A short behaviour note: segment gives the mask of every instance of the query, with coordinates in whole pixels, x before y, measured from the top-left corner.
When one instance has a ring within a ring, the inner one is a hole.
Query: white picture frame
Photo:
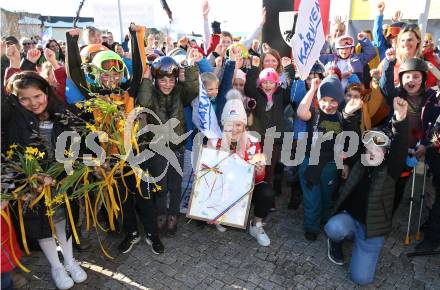
[[[201,147],[195,170],[194,182],[187,213],[188,218],[211,222],[215,220],[220,224],[242,229],[246,228],[254,188],[255,166],[247,162],[237,154],[212,148],[205,147]]]

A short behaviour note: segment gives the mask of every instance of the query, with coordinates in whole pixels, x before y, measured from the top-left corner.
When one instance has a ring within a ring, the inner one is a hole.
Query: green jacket
[[[175,125],[170,122],[167,125],[160,128],[160,132],[151,132],[154,130],[149,128],[147,133],[141,136],[142,143],[149,142],[154,138],[156,139],[161,136],[163,141],[166,141],[170,148],[175,149],[180,148],[184,143],[177,137],[184,135],[186,132],[183,108],[188,105],[199,95],[199,72],[197,66],[190,66],[185,69],[185,82],[178,82],[173,90],[169,95],[165,95],[148,79],[143,80],[139,89],[135,104],[148,109],[154,112],[155,116],[149,113],[143,119],[141,123],[142,128],[149,124],[155,125],[166,124],[170,119],[175,118],[178,122],[177,126],[173,127]],[[158,119],[160,119],[160,124]]]
[[[393,207],[395,191],[395,184],[399,177],[406,160],[408,144],[408,119],[398,122],[393,119],[393,128],[394,138],[391,144],[388,155],[380,166],[375,167],[371,176],[370,190],[369,188],[366,216],[366,238],[368,238],[386,235],[391,232],[392,226]],[[366,169],[361,162],[361,158],[358,158],[350,172],[346,182],[340,187],[338,199],[335,204],[335,213],[339,211],[342,204],[353,192],[358,185]]]

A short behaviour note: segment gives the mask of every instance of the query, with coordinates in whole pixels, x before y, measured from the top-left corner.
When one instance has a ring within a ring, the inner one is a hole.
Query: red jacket
[[[220,35],[218,34],[212,34],[210,40],[208,49],[206,53],[206,55],[208,55],[213,51],[215,50],[217,46],[220,42]]]
[[[15,262],[11,250],[14,249],[14,252],[17,259],[21,259],[22,253],[17,242],[15,232],[13,226],[11,230],[12,238],[12,249],[11,247],[9,227],[5,219],[1,216],[1,273],[9,272],[15,268],[17,264]]]
[[[260,143],[256,138],[249,136],[245,152],[241,155],[244,155],[244,161],[248,161],[252,159],[254,155],[261,153],[261,147]],[[263,169],[263,170],[259,175],[256,170],[255,180],[255,184],[257,184],[263,181],[264,181],[265,175],[265,169]],[[222,139],[219,139],[217,143],[217,149],[221,149],[221,145]]]
[[[433,49],[427,49],[423,54],[423,58],[427,61],[431,63],[437,68],[439,68],[439,65],[438,60],[435,54]],[[430,72],[428,72],[426,84],[426,87],[429,88],[433,87],[437,85],[437,80],[435,76]]]

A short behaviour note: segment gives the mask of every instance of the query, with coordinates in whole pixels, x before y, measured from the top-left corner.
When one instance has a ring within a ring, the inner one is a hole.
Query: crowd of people
[[[185,36],[176,42],[169,36],[161,44],[154,34],[145,35],[145,27],[132,24],[122,43],[115,42],[110,32],[104,33],[93,27],[68,30],[65,41],[49,40],[42,46],[34,39],[9,36],[1,39],[2,76],[2,162],[7,162],[8,150],[17,146],[26,147],[35,145],[35,136],[39,136],[42,158],[48,166],[56,163],[57,138],[74,126],[59,117],[67,113],[97,126],[107,119],[92,111],[85,115],[77,109],[93,98],[104,98],[123,106],[127,114],[137,106],[155,113],[140,116],[140,128],[168,124],[160,134],[179,167],[184,168],[185,151],[192,151],[194,132],[204,132],[204,145],[234,152],[255,166],[255,185],[252,197],[253,208],[248,231],[262,247],[270,246],[271,241],[264,228],[265,219],[273,210],[285,206],[296,211],[302,202],[304,210],[303,225],[305,239],[314,242],[320,234],[326,234],[329,260],[338,265],[345,265],[342,242],[354,240],[350,264],[351,280],[362,285],[372,283],[386,235],[391,232],[393,215],[401,203],[405,188],[419,162],[425,162],[437,197],[427,218],[424,240],[415,247],[419,250],[433,250],[440,245],[440,134],[439,52],[430,34],[426,33],[423,40],[417,24],[405,23],[397,16],[390,25],[384,25],[385,2],[379,2],[373,29],[360,32],[355,38],[347,34],[346,23],[336,17],[320,56],[306,80],[300,80],[291,56],[282,56],[267,43],[260,44],[258,37],[267,18],[264,8],[260,25],[247,38],[237,39],[229,32],[221,30],[221,23],[214,21],[209,32],[209,3],[203,1],[204,41],[200,44]],[[45,186],[55,186],[62,179],[36,175],[34,179],[38,184],[30,192],[37,195],[26,200],[2,200],[2,265],[1,269],[2,289],[13,289],[12,271],[18,264],[24,248],[41,249],[51,267],[51,275],[57,289],[67,289],[87,279],[87,274],[74,257],[74,247],[81,252],[91,250],[86,237],[82,239],[84,207],[88,211],[85,197],[70,200],[75,223],[71,223],[66,203],[56,208],[52,218],[47,215],[44,198],[34,201]],[[121,166],[116,187],[121,194],[123,219],[120,223],[113,221],[107,207],[101,206],[97,219],[125,236],[117,248],[121,253],[126,254],[143,239],[156,255],[166,252],[163,237],[171,238],[178,234],[178,219],[182,194],[182,176],[167,157],[157,153],[139,165],[142,171],[161,178],[150,191],[150,183],[131,174],[129,166]],[[198,109],[192,105],[202,94],[206,94],[222,132],[222,138],[213,138],[193,119]],[[354,131],[361,141],[355,153],[335,161],[334,150],[339,132]],[[292,160],[302,150],[305,156],[298,166],[286,166],[281,154],[286,142],[290,144]],[[278,202],[285,176],[289,176],[290,200],[287,206]],[[150,133],[139,136],[139,147],[153,150],[157,138]],[[281,134],[274,139],[266,134],[273,129]],[[81,244],[72,242],[75,226]],[[273,141],[272,151],[263,153],[263,147]],[[58,259],[57,244],[62,248],[63,263]],[[107,167],[95,179],[105,179]],[[225,226],[214,224],[220,232],[228,231]],[[141,238],[138,222],[142,225],[145,237]],[[2,180],[2,187],[15,188]],[[22,204],[33,204],[23,211]],[[180,121],[173,128],[172,120]],[[190,138],[178,139],[190,133]],[[319,140],[318,134],[328,136]]]

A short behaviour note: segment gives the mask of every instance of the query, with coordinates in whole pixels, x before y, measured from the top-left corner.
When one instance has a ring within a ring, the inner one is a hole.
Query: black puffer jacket
[[[270,109],[266,111],[267,101],[267,95],[257,86],[257,82],[259,74],[258,68],[253,66],[247,73],[246,77],[245,90],[246,95],[255,99],[256,101],[256,107],[254,111],[254,116],[255,120],[254,125],[250,130],[256,130],[262,137],[263,142],[264,140],[264,136],[267,129],[276,126],[276,132],[284,133],[285,129],[284,118],[284,112],[287,106],[290,102],[290,86],[286,88],[279,86],[273,95],[272,99],[273,101],[273,105]],[[283,133],[281,137],[274,140],[276,144],[281,144],[283,139]]]
[[[2,100],[2,105],[1,109],[2,117],[2,131],[3,135],[2,146],[3,150],[12,144],[16,144],[25,147],[30,145],[34,141],[33,134],[39,134],[39,119],[32,113],[23,108],[18,102],[15,96],[4,96]],[[23,216],[27,241],[31,248],[38,248],[36,240],[45,238],[52,237],[52,234],[46,214],[46,208],[44,204],[44,198],[32,209],[27,208]],[[52,134],[52,143],[54,149],[55,147],[57,138],[61,133],[70,129],[58,116],[52,115],[49,119],[54,123]],[[58,103],[52,107],[54,113],[64,113],[66,109],[62,104]],[[71,206],[75,220],[76,220],[78,209],[77,203],[71,200]],[[17,234],[21,235],[19,228],[18,220],[14,218],[14,224]],[[66,229],[68,234],[70,234],[70,223],[66,221]],[[18,216],[16,204],[13,207],[14,217]],[[52,160],[44,160],[40,164],[46,161],[48,166],[52,162],[57,162]],[[45,151],[42,146],[39,151]],[[18,238],[19,242],[23,239]]]
[[[162,126],[162,132],[156,132],[165,140],[176,141],[176,135],[181,136],[186,133],[183,110],[184,106],[189,105],[193,99],[197,97],[199,93],[199,83],[198,79],[199,73],[197,66],[190,66],[185,69],[185,81],[176,83],[175,87],[169,95],[164,95],[157,87],[153,85],[152,81],[148,79],[144,79],[139,89],[136,100],[136,104],[153,111],[157,116],[163,125],[173,118],[177,119],[179,122],[175,128]],[[142,142],[150,142],[154,138],[159,138],[159,136],[155,135],[151,132],[145,134],[141,137]],[[155,116],[148,114],[146,122],[153,125],[159,125],[159,121]],[[178,144],[171,142],[169,148],[176,149],[184,145],[184,142],[177,142]],[[145,122],[142,126],[146,126]]]
[[[400,175],[402,169],[405,164],[407,154],[408,142],[408,119],[398,122],[393,119],[393,124],[394,138],[391,144],[389,154],[381,165],[374,168],[371,177],[370,188],[368,194],[368,201],[366,213],[366,238],[386,235],[391,231],[392,223],[394,195],[395,195],[395,184]],[[335,205],[335,212],[339,211],[342,204],[355,190],[364,175],[366,168],[361,162],[361,158],[358,158],[350,172],[346,182],[341,187],[339,193],[339,197]]]

